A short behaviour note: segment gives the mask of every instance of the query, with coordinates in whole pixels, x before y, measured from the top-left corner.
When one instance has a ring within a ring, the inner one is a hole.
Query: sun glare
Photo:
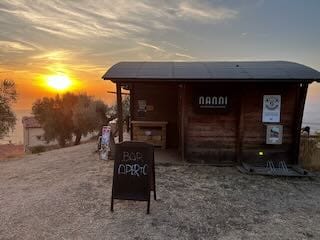
[[[65,90],[69,88],[71,84],[71,81],[68,76],[62,75],[52,75],[47,77],[47,82],[48,86],[57,90],[61,91]]]

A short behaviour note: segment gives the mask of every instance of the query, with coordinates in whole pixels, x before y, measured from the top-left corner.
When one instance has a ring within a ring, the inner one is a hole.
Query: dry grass
[[[320,138],[319,136],[315,136],[308,138],[306,137],[302,137],[301,141],[300,154],[300,158],[303,165],[306,169],[313,170],[320,170],[320,150],[319,146]]]
[[[156,174],[158,201],[151,201],[151,214],[146,216],[146,202],[115,201],[115,213],[109,211],[110,203],[113,161],[98,161],[98,156],[94,154],[95,144],[90,143],[78,146],[50,151],[36,155],[29,155],[20,160],[4,161],[0,162],[0,239],[7,239],[201,239],[320,239],[320,181],[319,176],[313,179],[285,178],[275,178],[240,174],[235,168],[222,168],[205,166],[156,164]]]

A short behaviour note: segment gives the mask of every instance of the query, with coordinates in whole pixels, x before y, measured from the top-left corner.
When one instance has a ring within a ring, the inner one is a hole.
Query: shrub
[[[36,154],[38,153],[45,152],[46,151],[46,147],[41,145],[37,145],[39,146],[30,147],[30,150],[32,154]]]

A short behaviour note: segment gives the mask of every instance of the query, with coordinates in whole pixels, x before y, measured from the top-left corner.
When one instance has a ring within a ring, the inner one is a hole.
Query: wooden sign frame
[[[154,153],[154,147],[150,144],[143,142],[133,142],[123,142],[116,145],[116,151],[114,165],[114,170],[112,187],[111,206],[110,210],[113,212],[114,199],[123,200],[146,201],[148,202],[147,207],[147,214],[150,214],[150,192],[154,191],[154,199],[156,200],[155,174]]]

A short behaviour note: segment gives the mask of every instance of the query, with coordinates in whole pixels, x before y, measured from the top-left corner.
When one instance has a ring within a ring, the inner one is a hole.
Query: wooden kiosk
[[[176,148],[179,152],[182,160],[196,162],[224,165],[233,164],[241,162],[264,162],[270,159],[277,159],[290,164],[298,164],[298,158],[301,126],[308,85],[314,81],[320,81],[320,73],[313,69],[297,63],[281,61],[262,61],[260,62],[121,62],[114,65],[104,74],[103,79],[116,83],[117,93],[119,139],[123,140],[122,128],[121,88],[124,86],[130,90],[131,112],[132,124],[139,123],[166,122],[166,148]],[[139,135],[137,128],[133,128],[132,136]]]

